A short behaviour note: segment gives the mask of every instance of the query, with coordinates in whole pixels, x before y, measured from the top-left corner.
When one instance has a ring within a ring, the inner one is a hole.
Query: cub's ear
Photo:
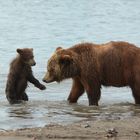
[[[17,53],[22,54],[23,50],[18,48],[17,51]]]
[[[30,48],[31,51],[33,51],[33,48]]]
[[[55,51],[62,50],[64,48],[60,47],[57,47]]]
[[[70,64],[73,60],[73,58],[69,55],[64,55],[60,56],[59,60],[60,64],[66,64],[66,65]]]

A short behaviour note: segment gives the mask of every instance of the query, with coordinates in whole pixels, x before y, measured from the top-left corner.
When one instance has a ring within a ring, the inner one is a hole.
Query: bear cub
[[[23,101],[28,101],[28,97],[25,91],[28,85],[28,81],[41,90],[43,90],[47,88],[37,80],[33,75],[31,67],[35,65],[36,65],[36,63],[34,59],[33,50],[32,48],[25,48],[23,49],[17,49],[18,56],[11,62],[8,77],[6,87],[6,94],[7,100],[8,100],[10,104],[19,103],[21,103]]]

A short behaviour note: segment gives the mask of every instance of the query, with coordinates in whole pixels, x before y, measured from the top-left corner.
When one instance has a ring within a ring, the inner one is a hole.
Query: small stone
[[[107,137],[116,137],[118,133],[115,128],[112,128],[108,130],[107,132],[107,134],[108,132]]]
[[[135,134],[138,135],[140,133],[136,131],[135,130]]]
[[[83,127],[87,128],[90,127],[90,126],[91,125],[87,124]]]

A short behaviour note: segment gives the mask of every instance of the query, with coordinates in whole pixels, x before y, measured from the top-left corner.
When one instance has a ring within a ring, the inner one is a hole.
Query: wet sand
[[[70,124],[66,125],[63,125],[53,124],[39,128],[19,129],[14,131],[10,130],[10,131],[1,130],[0,133],[0,139],[5,140],[44,140],[48,139],[53,140],[62,140],[60,139],[71,140],[73,139],[78,140],[83,140],[81,139],[88,140],[102,140],[106,139],[113,140],[139,140],[140,138],[140,118],[135,116],[135,117],[125,119],[107,120],[97,120],[89,119]]]

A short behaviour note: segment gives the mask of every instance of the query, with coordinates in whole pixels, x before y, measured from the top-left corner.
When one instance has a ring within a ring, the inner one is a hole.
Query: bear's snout
[[[42,81],[45,82],[47,81],[43,78]]]
[[[36,64],[36,62],[34,62],[32,66],[35,66]]]
[[[49,83],[54,81],[52,80],[47,80],[44,78],[41,80],[46,83]]]
[[[46,83],[50,83],[55,81],[53,77],[49,75],[51,74],[47,73],[43,79],[41,80]]]

